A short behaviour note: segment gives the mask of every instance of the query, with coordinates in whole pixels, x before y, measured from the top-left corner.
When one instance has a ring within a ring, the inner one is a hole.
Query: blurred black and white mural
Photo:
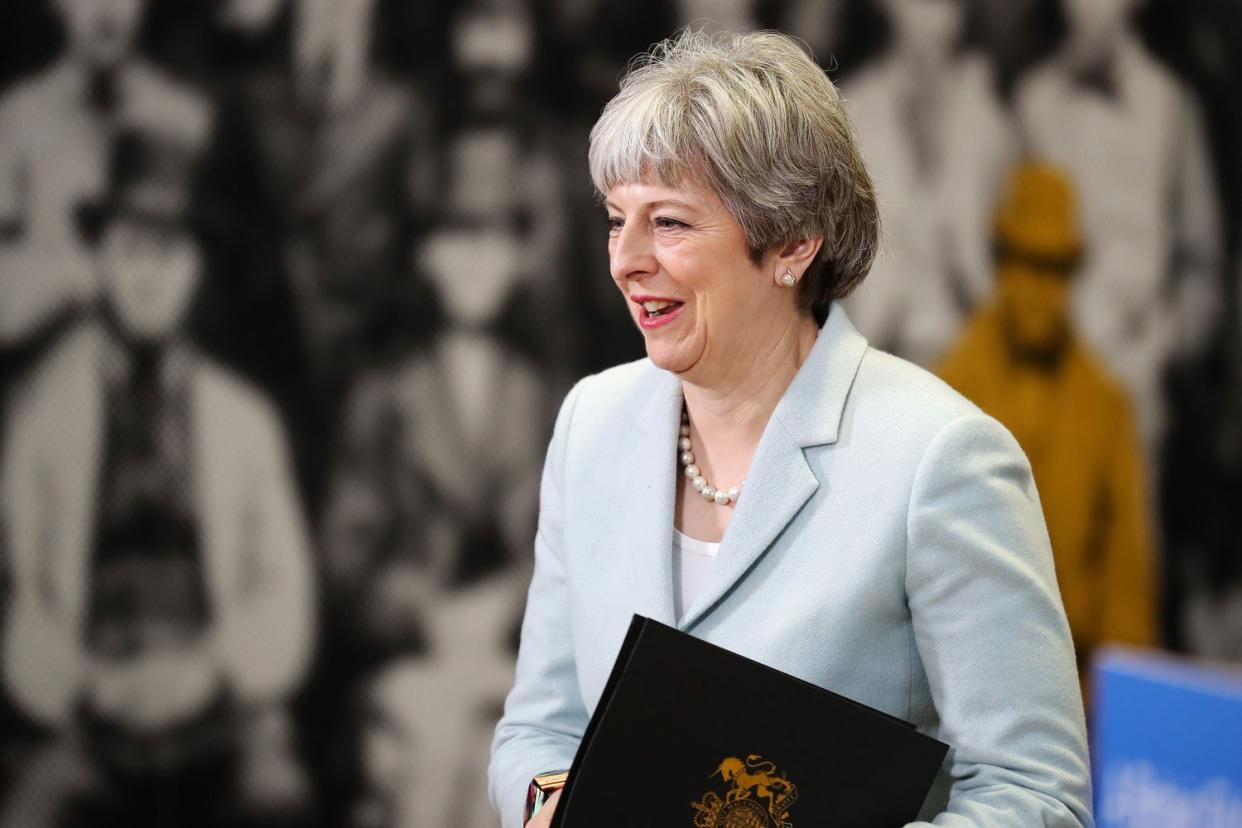
[[[606,218],[587,175],[588,132],[631,57],[688,25],[729,29],[780,28],[801,38],[845,94],[883,203],[885,254],[847,309],[872,344],[934,368],[993,294],[996,195],[1016,159],[1034,153],[1063,167],[1076,190],[1087,258],[1074,284],[1073,322],[1132,407],[1138,435],[1135,488],[1156,623],[1132,637],[1177,651],[1242,663],[1242,265],[1242,0],[67,0],[5,0],[0,6],[0,826],[347,826],[351,828],[495,828],[485,784],[490,739],[512,677],[529,574],[543,456],[560,399],[578,377],[643,356],[642,340],[608,274]],[[1058,575],[1091,605],[1122,585],[1094,573],[1091,551]]]

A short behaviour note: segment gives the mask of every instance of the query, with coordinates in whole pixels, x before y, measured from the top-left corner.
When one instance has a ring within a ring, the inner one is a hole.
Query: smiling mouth
[[[640,303],[645,315],[649,318],[659,318],[681,307],[682,303],[669,301],[647,301]]]

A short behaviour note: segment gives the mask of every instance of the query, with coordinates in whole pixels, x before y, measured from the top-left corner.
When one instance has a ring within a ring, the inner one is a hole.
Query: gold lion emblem
[[[797,788],[784,773],[778,773],[775,765],[756,754],[749,754],[744,762],[736,757],[727,757],[709,777],[719,776],[733,787],[726,791],[723,800],[716,792],[707,792],[698,802],[692,802],[695,828],[794,828],[789,820],[789,808],[797,799]]]

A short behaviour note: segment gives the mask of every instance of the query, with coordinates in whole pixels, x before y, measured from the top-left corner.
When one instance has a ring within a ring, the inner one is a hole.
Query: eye
[[[651,221],[655,225],[657,230],[686,230],[689,226],[687,223],[671,216],[657,216]]]
[[[614,233],[619,231],[623,225],[623,221],[620,217],[609,216],[607,219],[607,225],[610,233]]]

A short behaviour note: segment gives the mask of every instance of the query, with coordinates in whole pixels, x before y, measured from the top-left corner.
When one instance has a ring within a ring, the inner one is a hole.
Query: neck
[[[753,451],[772,413],[810,352],[818,334],[818,327],[811,316],[800,314],[769,330],[770,335],[763,339],[765,346],[747,350],[743,358],[731,361],[730,370],[715,380],[702,383],[683,377],[683,391],[691,421],[705,444],[727,452],[747,447]]]

